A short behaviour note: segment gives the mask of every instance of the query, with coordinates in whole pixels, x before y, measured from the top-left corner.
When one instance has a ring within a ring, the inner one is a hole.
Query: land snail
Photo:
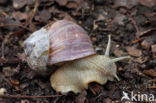
[[[86,31],[78,25],[70,21],[62,20],[60,20],[56,22],[48,25],[35,32],[27,38],[24,42],[24,47],[25,53],[27,57],[27,61],[29,66],[36,71],[41,72],[39,73],[47,72],[47,65],[53,66],[54,65],[60,65],[60,67],[55,70],[56,71],[51,74],[50,80],[52,88],[58,92],[65,93],[72,91],[72,92],[77,93],[81,92],[86,89],[88,88],[88,84],[92,82],[96,82],[100,84],[105,84],[108,80],[113,81],[115,77],[118,81],[119,79],[116,73],[117,72],[117,68],[115,64],[115,62],[120,61],[124,59],[130,58],[129,56],[125,56],[111,59],[109,56],[110,47],[111,43],[111,37],[109,34],[108,42],[105,53],[105,55],[100,55],[96,54],[94,50],[90,39]]]

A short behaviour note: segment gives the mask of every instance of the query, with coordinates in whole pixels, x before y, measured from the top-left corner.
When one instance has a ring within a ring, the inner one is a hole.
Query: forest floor
[[[120,101],[124,92],[128,94],[131,100],[126,103],[134,103],[140,101],[143,103],[152,101],[153,103],[156,102],[156,98],[155,96],[155,101],[152,97],[152,95],[156,96],[156,2],[155,0],[85,0],[11,0],[1,0],[0,3],[0,103],[123,103],[127,100]],[[26,62],[23,47],[23,41],[33,32],[39,29],[49,23],[53,22],[63,19],[70,20],[82,26],[88,33],[91,39],[94,46],[95,51],[100,55],[104,54],[107,43],[109,33],[112,35],[111,56],[114,57],[129,55],[132,57],[130,60],[126,60],[116,63],[118,68],[117,73],[121,81],[108,81],[105,85],[101,85],[96,83],[89,84],[89,89],[82,92],[78,94],[70,93],[65,95],[61,95],[55,92],[50,85],[49,76],[45,77],[38,76],[34,71],[30,69]],[[144,97],[142,101],[138,99],[142,94],[146,94],[148,98]],[[137,95],[135,101],[132,97],[132,93]],[[43,97],[45,96],[51,96],[49,97]]]

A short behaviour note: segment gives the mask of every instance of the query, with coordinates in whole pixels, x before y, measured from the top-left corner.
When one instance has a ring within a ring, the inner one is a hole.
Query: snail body
[[[64,93],[72,91],[72,92],[77,93],[81,92],[85,89],[88,89],[88,84],[92,82],[96,82],[100,84],[104,84],[108,81],[107,80],[113,81],[115,77],[118,81],[119,79],[116,73],[117,72],[117,68],[115,64],[115,62],[128,58],[130,57],[128,56],[120,57],[112,59],[109,56],[110,45],[111,39],[109,35],[109,40],[105,54],[106,55],[97,55],[97,54],[79,59],[75,60],[64,65],[54,72],[50,77],[51,85],[55,90],[59,92]]]
[[[33,33],[24,43],[25,54],[27,55],[27,61],[30,67],[36,71],[41,73],[42,74],[43,72],[47,72],[47,65],[52,67],[53,65],[64,64],[54,72],[52,73],[50,78],[51,86],[58,92],[65,93],[71,91],[75,93],[77,93],[83,91],[83,90],[88,88],[88,84],[92,82],[96,82],[100,84],[105,84],[108,80],[113,81],[114,77],[119,80],[119,79],[116,74],[117,68],[115,64],[115,62],[128,58],[130,56],[120,57],[112,59],[109,56],[110,46],[111,42],[111,38],[109,35],[109,38],[106,50],[105,55],[97,55],[94,50],[90,39],[86,31],[78,25],[72,22],[64,20],[60,20],[53,24],[50,24]],[[51,70],[54,68],[50,68]]]
[[[94,55],[94,56],[87,57],[79,60],[74,61],[71,63],[67,64],[60,68],[53,74],[51,75],[51,79],[50,79],[52,87],[57,91],[64,93],[71,91],[75,92],[76,93],[83,91],[84,89],[88,89],[88,84],[92,82],[96,82],[100,84],[102,84],[106,83],[107,80],[111,80],[112,81],[114,76],[116,76],[116,65],[114,64],[111,65],[115,68],[110,68],[110,70],[106,68],[102,67],[106,65],[103,65],[104,60],[105,62],[110,59],[99,55]],[[96,62],[98,61],[103,61],[101,62]]]

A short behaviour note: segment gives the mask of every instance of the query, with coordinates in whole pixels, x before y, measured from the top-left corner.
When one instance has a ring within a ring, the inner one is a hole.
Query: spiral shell
[[[78,25],[74,23],[69,21],[62,20],[53,24],[49,30],[50,44],[50,52],[49,59],[48,63],[51,64],[59,63],[62,62],[69,61],[85,57],[90,55],[95,54],[91,41],[86,31]]]
[[[91,41],[86,31],[78,25],[70,21],[63,20],[59,20],[53,24],[48,24],[48,25],[33,33],[29,38],[24,41],[24,47],[25,53],[27,56],[27,61],[30,67],[35,70],[40,71],[46,71],[47,69],[47,65],[51,65],[68,61],[70,61],[81,58],[91,55],[95,54]]]

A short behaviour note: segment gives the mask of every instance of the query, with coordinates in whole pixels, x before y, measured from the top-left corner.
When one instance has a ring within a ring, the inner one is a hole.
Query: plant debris
[[[123,91],[128,92],[128,96],[130,92],[152,94],[156,95],[155,90],[156,86],[154,85],[156,80],[156,21],[155,17],[156,15],[155,10],[156,0],[11,0],[0,0],[0,103],[74,103],[120,103],[124,102],[131,103],[128,101],[120,101],[123,95]],[[106,48],[107,42],[107,37],[110,33],[112,35],[111,56],[114,57],[129,55],[132,57],[129,61],[125,60],[117,63],[117,73],[121,81],[113,81],[115,82],[108,81],[105,85],[101,85],[93,83],[91,83],[88,89],[79,94],[69,93],[62,95],[60,95],[53,90],[50,85],[49,77],[42,77],[38,75],[35,71],[31,70],[26,62],[26,58],[23,49],[23,41],[34,31],[39,29],[49,23],[52,23],[58,20],[62,20],[63,19],[70,20],[78,24],[84,28],[88,33],[91,39],[97,54],[103,54]],[[136,102],[135,100],[130,102],[132,103]]]

